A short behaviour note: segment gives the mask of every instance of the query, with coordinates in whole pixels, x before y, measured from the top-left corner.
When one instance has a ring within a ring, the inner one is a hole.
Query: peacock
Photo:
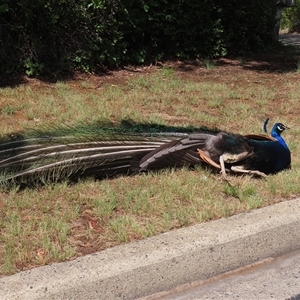
[[[258,134],[244,135],[230,133],[216,129],[188,127],[171,127],[154,124],[139,124],[126,121],[117,126],[110,124],[98,124],[80,125],[75,128],[65,126],[42,131],[34,130],[7,135],[0,138],[0,185],[5,186],[16,184],[23,186],[33,186],[49,182],[57,182],[65,180],[72,182],[85,177],[92,177],[98,179],[116,176],[122,174],[130,175],[151,170],[157,170],[161,168],[206,165],[220,171],[224,178],[229,173],[247,173],[265,177],[269,174],[273,174],[290,167],[291,159],[290,150],[281,135],[287,127],[281,123],[276,123],[271,132],[271,136]]]

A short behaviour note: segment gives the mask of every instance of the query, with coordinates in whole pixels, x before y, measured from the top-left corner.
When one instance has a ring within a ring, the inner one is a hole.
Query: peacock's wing
[[[235,134],[231,134],[224,132],[220,132],[214,135],[208,135],[204,146],[197,149],[199,157],[203,162],[212,167],[217,169],[221,169],[222,173],[225,174],[225,168],[230,168],[231,165],[241,162],[245,160],[250,157],[253,153],[253,148],[248,142],[248,138],[244,136]]]
[[[193,133],[184,138],[171,141],[162,145],[153,151],[149,153],[142,158],[140,162],[140,169],[151,169],[156,168],[159,166],[173,166],[196,165],[204,161],[199,156],[197,152],[197,148],[204,148],[208,139],[214,135],[207,133]]]
[[[220,168],[220,157],[222,156],[225,163],[234,163],[245,159],[252,154],[252,148],[247,144],[247,140],[244,136],[228,134],[224,132],[201,132],[199,133],[193,133],[182,139],[178,139],[162,145],[156,149],[150,152],[141,159],[140,164],[140,169],[149,169],[156,168],[159,166],[178,166],[205,163],[216,168]]]

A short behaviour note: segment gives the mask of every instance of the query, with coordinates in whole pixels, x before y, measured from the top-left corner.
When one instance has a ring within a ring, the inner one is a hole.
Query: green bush
[[[295,31],[300,32],[300,4],[299,0],[297,0],[295,6],[290,8],[285,8],[282,13],[282,16],[280,24],[280,28],[283,30],[288,30],[289,32],[293,32]]]
[[[188,0],[55,0],[4,0],[0,7],[0,21],[2,25],[1,35],[0,62],[0,73],[5,74],[25,73],[29,75],[50,74],[57,74],[65,72],[72,72],[78,69],[85,71],[96,71],[103,68],[111,68],[127,64],[139,64],[169,58],[219,57],[229,54],[239,54],[251,51],[258,51],[271,44],[271,35],[274,25],[274,12],[273,1],[269,0],[232,0],[228,1],[218,0],[204,0],[200,1]]]

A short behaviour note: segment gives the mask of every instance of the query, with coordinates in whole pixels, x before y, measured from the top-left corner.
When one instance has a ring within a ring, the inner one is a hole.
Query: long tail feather
[[[193,164],[201,162],[193,146],[194,141],[190,146],[186,141],[189,133],[200,129],[190,128],[165,127],[160,125],[152,126],[143,124],[139,127],[135,124],[128,124],[117,126],[94,124],[82,126],[76,128],[66,127],[42,131],[31,131],[14,134],[0,138],[0,184],[5,185],[14,183],[27,185],[48,182],[55,182],[67,179],[74,180],[86,176],[91,176],[98,178],[124,173],[132,173],[144,170],[169,166],[180,166],[184,164]]]
[[[140,157],[152,151],[163,144],[165,141],[121,141],[82,143],[75,143],[63,145],[55,145],[44,147],[36,146],[34,150],[27,151],[23,148],[13,150],[14,154],[12,154],[12,150],[6,150],[11,154],[0,160],[1,175],[2,180],[13,181],[39,180],[46,181],[51,177],[51,181],[58,181],[67,178],[74,177],[79,174],[83,176],[86,174],[98,176],[98,177],[108,175],[116,172],[116,167],[120,170],[130,171],[130,162],[136,157]]]

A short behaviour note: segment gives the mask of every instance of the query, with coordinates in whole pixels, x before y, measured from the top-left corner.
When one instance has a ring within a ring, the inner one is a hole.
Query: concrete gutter
[[[71,261],[37,268],[0,279],[0,299],[4,300],[19,299],[25,300],[42,299],[78,299],[135,299],[169,289],[190,282],[208,278],[265,259],[300,249],[300,199],[295,199],[231,217],[177,230],[136,242],[119,246]]]

